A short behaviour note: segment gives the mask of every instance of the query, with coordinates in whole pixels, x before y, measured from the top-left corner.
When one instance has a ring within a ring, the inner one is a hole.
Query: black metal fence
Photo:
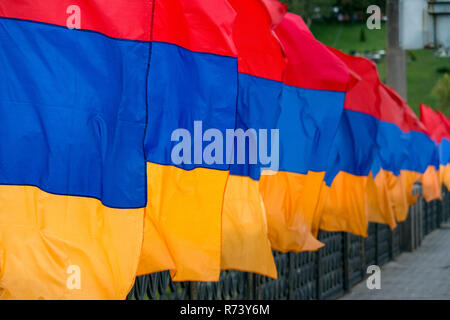
[[[342,232],[330,232],[320,231],[318,239],[326,245],[317,252],[290,253],[284,254],[273,252],[278,271],[278,280],[254,274],[236,271],[222,271],[220,282],[171,282],[169,272],[164,272],[138,277],[133,288],[127,298],[140,300],[147,299],[190,299],[197,300],[224,299],[293,299],[300,300],[323,299],[334,299],[349,291],[351,287],[364,279],[366,275],[367,265],[382,265],[398,256],[402,251],[412,251],[419,247],[424,237],[450,218],[450,192],[444,187],[443,192],[443,201],[433,201],[427,204],[421,195],[415,205],[410,208],[408,219],[392,231],[387,225],[369,223],[368,237],[364,238]],[[420,185],[415,185],[415,192],[420,193]]]

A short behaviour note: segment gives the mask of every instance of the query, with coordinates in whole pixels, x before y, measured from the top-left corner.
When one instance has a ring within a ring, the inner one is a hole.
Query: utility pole
[[[386,58],[387,62],[386,64],[387,70],[387,85],[395,89],[401,97],[402,96],[406,101],[407,97],[407,88],[406,65],[406,52],[400,47],[399,26],[400,8],[399,4],[400,0],[387,0],[386,13],[388,18],[387,25],[387,54]]]

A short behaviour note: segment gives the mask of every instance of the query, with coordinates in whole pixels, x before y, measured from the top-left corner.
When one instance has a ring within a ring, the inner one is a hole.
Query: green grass
[[[386,29],[384,23],[381,30],[368,30],[363,23],[347,24],[340,24],[336,23],[332,24],[313,23],[311,30],[317,39],[325,44],[336,48],[348,53],[352,50],[363,52],[366,50],[380,50],[386,48]],[[416,60],[409,59],[407,67],[408,97],[408,103],[415,112],[418,113],[420,102],[436,108],[437,100],[432,91],[438,80],[442,75],[437,72],[437,69],[445,66],[450,67],[450,59],[446,58],[436,58],[433,54],[431,50],[414,50],[410,52],[415,56]],[[381,81],[386,82],[386,67],[384,59],[378,65],[378,69]],[[365,28],[366,42],[360,42],[361,28]],[[450,110],[441,110],[448,116],[450,116]]]
[[[385,36],[386,32],[384,23],[381,30],[371,30],[367,29],[366,25],[362,23],[344,24],[335,23],[325,24],[313,23],[311,29],[316,38],[320,41],[328,45],[344,51],[348,53],[349,50],[354,50],[362,52],[366,50],[376,50],[385,49],[386,45]],[[361,29],[365,30],[366,41],[361,43],[360,39]]]
[[[436,108],[437,104],[437,98],[431,93],[438,80],[442,75],[437,72],[437,69],[441,67],[450,67],[450,58],[438,58],[434,56],[431,50],[415,50],[413,52],[416,57],[416,61],[409,63],[407,67],[408,91],[408,102],[413,109],[417,112],[420,101],[421,102]],[[440,109],[448,116],[450,116],[450,109]]]

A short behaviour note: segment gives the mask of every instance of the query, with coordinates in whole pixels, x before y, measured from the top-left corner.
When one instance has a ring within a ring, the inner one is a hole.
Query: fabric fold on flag
[[[420,119],[425,126],[428,134],[435,143],[439,154],[439,170],[435,170],[435,167],[430,166],[422,177],[422,183],[424,196],[427,202],[436,199],[441,199],[442,185],[444,183],[447,187],[450,185],[448,164],[450,163],[450,158],[448,157],[450,148],[449,137],[449,132],[450,132],[447,119],[441,112],[435,113],[430,107],[420,103]]]
[[[393,206],[388,187],[384,170],[379,170],[378,174],[374,178],[372,173],[372,171],[367,179],[366,190],[366,194],[367,198],[366,205],[368,220],[370,222],[388,225],[392,231],[397,225],[394,211],[393,210]]]
[[[227,183],[224,201],[222,227],[222,268],[238,270],[262,274],[274,278],[278,277],[268,235],[266,216],[259,191],[259,183],[262,167],[261,151],[266,148],[267,156],[273,156],[274,152],[271,147],[275,143],[273,134],[280,112],[278,101],[282,88],[282,77],[285,69],[286,61],[279,42],[272,33],[272,28],[275,23],[263,3],[259,0],[252,0],[243,2],[238,0],[228,0],[237,14],[233,32],[233,37],[238,53],[238,90],[235,134],[232,161],[230,168],[230,176]],[[244,163],[238,161],[239,155],[242,150],[245,154]],[[239,140],[237,132],[241,132],[249,138]],[[257,144],[256,148],[252,148],[252,144]],[[262,135],[265,131],[265,141]],[[253,156],[257,161],[251,161]]]
[[[0,299],[28,300],[95,299],[125,299],[134,282],[142,241],[143,224],[144,214],[143,209],[114,209],[103,206],[98,200],[84,197],[62,196],[49,194],[35,187],[23,186],[0,186],[0,205],[2,213],[0,217]]]
[[[404,221],[407,217],[409,206],[415,203],[417,196],[412,194],[412,190],[414,183],[418,181],[421,175],[426,171],[428,167],[437,165],[437,156],[436,149],[432,140],[426,135],[425,128],[404,100],[394,91],[383,84],[380,85],[381,106],[381,119],[385,119],[379,139],[380,150],[379,154],[380,158],[380,168],[386,171],[386,179],[395,217],[398,222]],[[397,144],[398,151],[396,153],[394,147]],[[374,174],[378,173],[376,168]]]
[[[258,182],[248,177],[230,175],[228,179],[224,200],[222,223],[222,239],[221,268],[225,270],[230,269],[256,273],[277,279],[277,271],[274,260],[268,235],[267,223],[263,204],[259,191],[259,186]]]
[[[328,168],[325,178],[328,183],[332,181],[324,200],[320,228],[327,231],[345,231],[361,236],[367,236],[367,228],[370,214],[369,210],[374,208],[375,194],[368,194],[376,190],[368,187],[368,181],[377,148],[376,139],[378,129],[376,120],[370,115],[368,110],[375,109],[379,100],[376,94],[379,81],[378,73],[374,63],[364,58],[354,57],[347,55],[336,49],[330,48],[328,49],[345,63],[351,74],[357,79],[346,95],[343,114],[330,152]]]

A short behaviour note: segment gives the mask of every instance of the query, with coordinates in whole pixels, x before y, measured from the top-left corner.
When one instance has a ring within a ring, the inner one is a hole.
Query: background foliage
[[[304,18],[308,25],[311,25],[313,19],[324,20],[336,19],[338,13],[345,15],[348,15],[351,19],[354,15],[360,19],[366,15],[367,7],[371,5],[378,5],[384,13],[386,0],[282,0],[282,2],[286,3],[289,11],[299,14]],[[338,12],[333,11],[334,8],[338,9]]]
[[[448,73],[445,73],[439,80],[433,90],[433,94],[437,97],[437,105],[440,109],[444,111],[444,113],[450,114],[450,77]]]

